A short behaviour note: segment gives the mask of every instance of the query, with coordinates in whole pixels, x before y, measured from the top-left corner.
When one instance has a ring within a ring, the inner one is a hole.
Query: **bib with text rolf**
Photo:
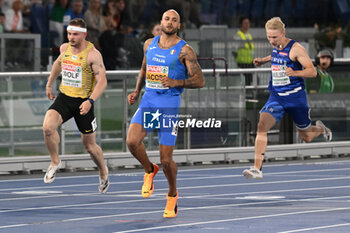
[[[72,62],[64,60],[62,63],[62,85],[73,87],[82,87],[82,68],[80,63]]]

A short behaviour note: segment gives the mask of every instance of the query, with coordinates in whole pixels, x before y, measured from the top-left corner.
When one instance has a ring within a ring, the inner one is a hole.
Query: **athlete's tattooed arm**
[[[204,86],[205,84],[204,76],[203,76],[201,68],[198,62],[197,57],[192,47],[188,45],[185,45],[182,49],[179,56],[180,61],[185,64],[186,67],[188,71],[190,77],[187,79],[183,81],[183,87],[188,88],[200,88]]]
[[[186,67],[188,71],[190,77],[188,79],[184,80],[172,79],[168,77],[164,77],[160,78],[162,85],[166,87],[175,87],[196,88],[200,88],[204,86],[205,82],[201,69],[201,68],[197,60],[197,57],[194,51],[189,45],[185,45],[182,49],[179,55],[179,59]]]

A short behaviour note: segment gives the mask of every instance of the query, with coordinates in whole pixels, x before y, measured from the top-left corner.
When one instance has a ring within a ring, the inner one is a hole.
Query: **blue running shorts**
[[[276,123],[287,113],[290,115],[296,125],[297,128],[301,130],[307,129],[311,124],[310,114],[309,108],[307,103],[307,99],[306,92],[302,90],[296,93],[293,93],[287,96],[280,96],[276,93],[271,93],[269,98],[267,102],[261,110],[260,113],[265,112],[269,113],[276,119]]]
[[[148,133],[154,130],[158,131],[159,144],[163,145],[174,146],[176,141],[177,133],[177,125],[179,110],[181,103],[181,96],[179,95],[175,96],[160,94],[153,92],[148,92],[146,91],[142,98],[141,102],[130,123],[131,124],[136,123],[142,125],[147,132]]]

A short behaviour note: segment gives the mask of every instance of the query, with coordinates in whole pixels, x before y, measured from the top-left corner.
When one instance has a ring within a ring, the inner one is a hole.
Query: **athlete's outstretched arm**
[[[149,45],[151,44],[152,38],[146,41],[144,45],[144,55],[140,71],[138,77],[136,87],[134,92],[128,95],[128,101],[131,105],[135,103],[139,96],[139,94],[144,86],[145,85],[146,69],[146,51]]]
[[[271,55],[270,55],[268,56],[267,56],[263,58],[255,58],[253,61],[254,65],[256,66],[260,66],[266,63],[271,61]]]
[[[64,44],[62,44],[60,48],[60,54],[53,64],[50,75],[47,82],[46,87],[46,94],[50,100],[52,100],[56,97],[53,96],[52,87],[52,85],[59,75],[60,75],[61,71],[61,58],[66,49],[68,44],[66,43]]]

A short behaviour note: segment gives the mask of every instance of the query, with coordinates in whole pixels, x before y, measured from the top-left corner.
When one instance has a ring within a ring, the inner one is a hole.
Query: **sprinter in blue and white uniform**
[[[261,170],[268,139],[267,132],[287,113],[291,116],[296,126],[300,136],[305,142],[310,142],[322,133],[326,141],[332,140],[332,132],[320,121],[316,121],[316,126],[312,126],[309,114],[309,108],[307,103],[307,99],[304,82],[304,78],[312,78],[316,77],[317,73],[305,49],[300,44],[293,40],[285,37],[285,25],[278,16],[268,20],[265,26],[268,41],[273,47],[271,55],[263,58],[255,58],[253,62],[257,67],[271,61],[271,79],[269,85],[270,96],[267,102],[260,112],[260,117],[257,129],[257,136],[255,142],[255,166],[243,171],[243,175],[247,178],[262,178],[263,175]]]
[[[177,216],[177,208],[178,192],[176,186],[176,180],[177,168],[176,164],[173,160],[172,156],[177,134],[177,129],[176,124],[170,127],[163,125],[163,119],[167,117],[166,122],[176,122],[181,100],[180,96],[184,88],[200,88],[204,86],[205,81],[194,50],[183,40],[176,35],[180,27],[180,15],[174,10],[168,10],[163,14],[161,22],[162,34],[146,41],[144,47],[145,54],[137,82],[135,91],[128,95],[128,101],[131,105],[135,103],[138,98],[142,88],[145,86],[145,93],[138,108],[131,121],[127,138],[127,144],[130,151],[134,156],[142,165],[145,171],[144,179],[144,183],[142,187],[142,196],[146,198],[150,196],[154,190],[153,179],[160,168],[155,164],[151,163],[147,155],[143,142],[144,137],[152,130],[157,129],[159,138],[160,158],[164,173],[168,181],[169,187],[167,198],[167,203],[164,212],[163,217],[170,218]]]

